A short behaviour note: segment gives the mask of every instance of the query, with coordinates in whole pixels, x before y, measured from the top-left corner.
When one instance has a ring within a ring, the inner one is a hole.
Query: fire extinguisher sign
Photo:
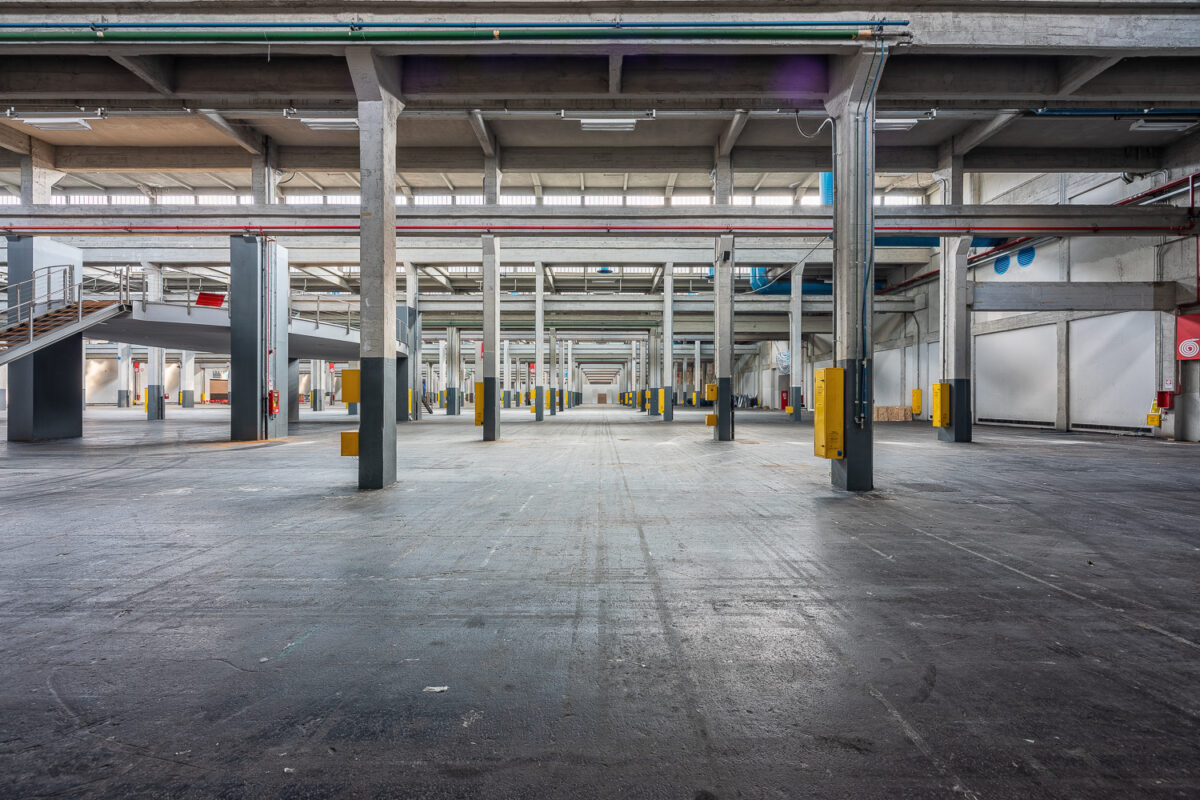
[[[1177,320],[1176,343],[1176,352],[1177,360],[1193,360],[1200,359],[1200,314],[1178,316]]]

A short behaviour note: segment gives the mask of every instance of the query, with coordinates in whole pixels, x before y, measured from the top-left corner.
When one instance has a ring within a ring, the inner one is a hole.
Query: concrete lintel
[[[1178,304],[1177,296],[1178,288],[1176,282],[1029,282],[991,281],[970,283],[971,305],[974,311],[1030,312],[1037,311],[1174,311]]]

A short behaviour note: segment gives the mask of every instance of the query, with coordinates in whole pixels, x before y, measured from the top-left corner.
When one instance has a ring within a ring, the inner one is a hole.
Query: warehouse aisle
[[[308,414],[286,441],[229,443],[227,413],[209,409],[150,425],[127,411],[88,412],[84,440],[0,448],[0,796],[166,794],[179,798],[305,796],[774,798],[778,797],[973,797],[1076,797],[1200,791],[1194,764],[1200,630],[1194,603],[1200,552],[1194,445],[977,427],[975,446],[941,446],[924,425],[878,425],[877,491],[860,497],[831,490],[826,463],[812,456],[811,430],[766,413],[738,415],[738,442],[715,444],[697,412],[681,411],[670,426],[613,406],[576,409],[535,426],[523,408],[504,412],[503,442],[482,443],[469,415],[400,426],[398,484],[372,494],[354,491],[355,462],[335,455],[345,413]]]

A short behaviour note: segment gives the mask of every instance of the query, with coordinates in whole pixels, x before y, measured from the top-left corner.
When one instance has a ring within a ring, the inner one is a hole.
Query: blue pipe
[[[298,22],[290,23],[268,22],[187,22],[177,23],[155,22],[76,22],[0,23],[0,29],[109,29],[132,28],[163,29],[266,29],[333,28],[365,29],[370,28],[405,29],[429,28],[438,29],[507,29],[511,28],[574,29],[713,28],[875,27],[908,26],[909,20],[883,20],[848,21],[754,21],[732,22],[616,22],[607,23],[527,22],[503,23],[471,22]]]

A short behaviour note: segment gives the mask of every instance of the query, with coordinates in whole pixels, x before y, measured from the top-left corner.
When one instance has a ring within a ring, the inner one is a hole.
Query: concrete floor
[[[525,409],[504,412],[503,443],[483,444],[468,415],[400,426],[401,482],[389,491],[358,493],[354,460],[337,456],[337,432],[351,427],[343,411],[309,414],[288,441],[228,444],[225,409],[170,410],[166,423],[147,424],[136,410],[89,410],[83,441],[0,446],[0,797],[208,797],[1065,798],[1200,797],[1200,505],[1197,446],[1136,439],[980,428],[975,445],[938,444],[926,424],[877,426],[877,492],[859,497],[830,490],[827,465],[811,456],[811,430],[771,413],[738,413],[738,443],[716,445],[696,412],[684,411],[668,426],[619,407],[575,409],[536,426]]]

